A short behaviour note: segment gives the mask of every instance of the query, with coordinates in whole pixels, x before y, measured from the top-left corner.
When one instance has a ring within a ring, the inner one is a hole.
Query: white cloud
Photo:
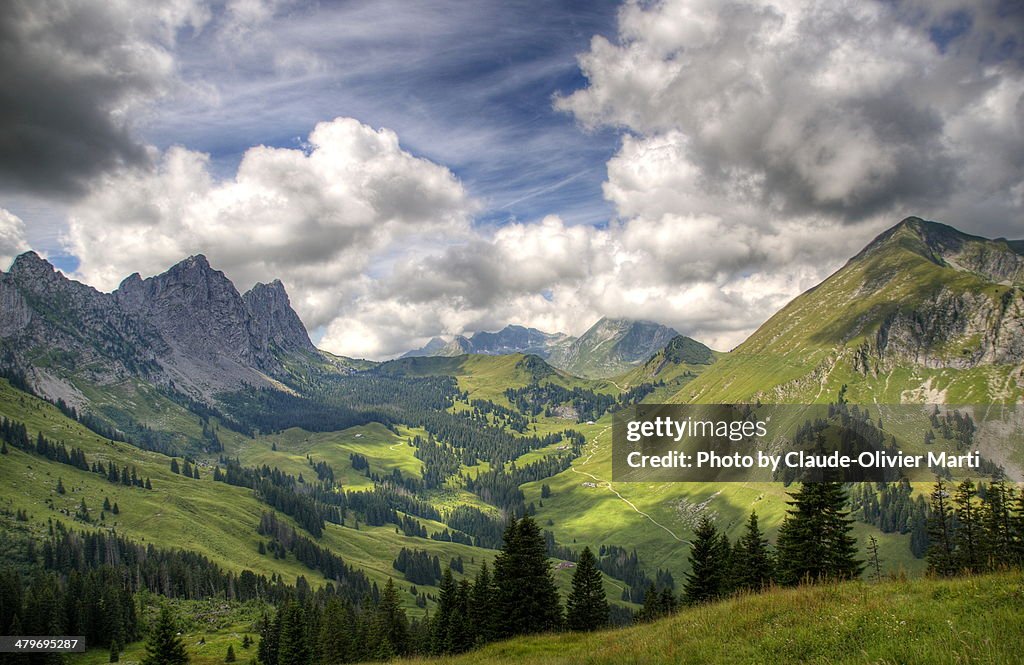
[[[769,207],[775,217],[814,214],[851,224],[904,207],[935,216],[999,198],[1003,216],[1020,216],[1021,210],[1006,193],[1023,181],[1024,128],[1019,121],[1024,89],[1019,53],[1000,59],[985,54],[1009,39],[1019,43],[1024,34],[1019,21],[998,19],[998,3],[946,4],[769,0],[722,3],[714,0],[668,0],[652,3],[628,2],[621,10],[617,43],[598,35],[578,61],[590,85],[556,101],[556,107],[573,114],[585,126],[619,126],[631,132],[616,159],[634,159],[640,149],[656,161],[659,146],[673,143],[682,178],[702,192],[721,193],[724,208],[742,202]],[[930,31],[957,9],[967,12],[974,26],[948,43],[945,52],[930,39]],[[637,214],[618,188],[620,173],[611,168],[607,190],[624,215]],[[673,201],[675,213],[693,213],[695,204],[707,212],[707,197],[699,194],[695,202]]]
[[[396,134],[386,129],[376,130],[347,117],[319,124],[309,136],[307,150],[254,147],[246,152],[233,179],[218,181],[209,174],[206,155],[175,147],[160,157],[157,170],[124,170],[104,178],[103,183],[72,209],[66,243],[81,262],[79,276],[100,288],[112,289],[129,273],[155,274],[190,254],[203,253],[243,288],[279,276],[290,289],[294,304],[308,327],[314,328],[329,323],[358,295],[375,263],[403,247],[430,246],[438,235],[465,233],[473,205],[461,185],[447,169],[409,154],[400,147]]]
[[[12,262],[15,257],[29,249],[25,236],[25,225],[21,219],[7,210],[0,208],[0,269],[6,269]]]

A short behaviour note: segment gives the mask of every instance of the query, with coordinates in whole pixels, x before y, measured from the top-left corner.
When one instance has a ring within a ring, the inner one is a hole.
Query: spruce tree
[[[1012,565],[1014,561],[1013,547],[1013,520],[1011,510],[1012,494],[1003,479],[999,478],[990,483],[982,506],[981,521],[983,529],[987,564],[992,568]]]
[[[232,663],[236,661],[236,656],[233,647],[233,645],[229,645],[226,652],[225,661],[227,663]]]
[[[569,629],[579,631],[591,631],[607,626],[609,618],[609,607],[604,589],[601,574],[597,566],[597,561],[589,547],[584,547],[579,557],[572,580],[572,590],[566,601],[566,621]]]
[[[1024,565],[1024,488],[1021,488],[1013,501],[1013,505],[1014,509],[1011,518],[1012,559],[1015,564],[1019,566]]]
[[[557,630],[560,626],[562,615],[559,598],[547,558],[546,543],[534,520],[527,516],[519,520],[511,519],[504,535],[504,546],[494,563],[494,577],[496,584],[497,629],[500,636],[509,636]]]
[[[722,595],[724,579],[727,562],[726,554],[723,550],[721,537],[713,521],[704,515],[695,530],[689,559],[692,570],[687,574],[683,592],[687,603],[694,604],[710,601]]]
[[[371,630],[376,648],[376,656],[381,659],[388,659],[392,657],[408,653],[409,639],[409,625],[406,613],[401,607],[393,579],[389,577],[381,596],[375,612]]]
[[[977,490],[971,479],[966,479],[958,485],[953,497],[957,528],[954,535],[954,559],[957,569],[973,572],[980,572],[984,567],[984,560],[983,535],[979,508],[975,501]]]
[[[797,584],[803,581],[818,581],[826,579],[850,579],[860,576],[864,563],[856,558],[856,541],[851,534],[853,521],[845,507],[847,497],[842,482],[804,482],[798,492],[789,494],[793,500],[789,502],[788,516],[780,529],[777,544],[778,580],[785,584]]]
[[[309,660],[309,644],[305,629],[306,621],[305,614],[301,606],[296,601],[292,600],[283,605],[279,610],[279,624],[277,640],[277,656],[276,665],[305,665]]]
[[[178,636],[173,616],[169,607],[165,605],[161,610],[156,623],[151,630],[146,645],[146,655],[141,665],[184,665],[188,663],[189,659],[182,641]]]
[[[438,655],[452,653],[451,635],[456,614],[457,588],[451,570],[446,568],[439,585],[439,598],[437,611],[433,619],[431,653]]]
[[[495,590],[486,560],[478,572],[471,590],[468,615],[470,631],[473,636],[475,644],[479,645],[493,640],[495,635]]]
[[[941,477],[937,477],[935,485],[930,496],[930,514],[928,520],[928,527],[929,545],[926,556],[929,571],[944,576],[952,576],[957,568],[954,556],[954,541],[953,514],[949,492]]]
[[[732,568],[736,588],[756,591],[764,588],[771,583],[774,573],[772,560],[768,545],[768,541],[760,529],[756,512],[752,511],[748,519],[745,532],[740,538],[733,549],[733,563]]]
[[[674,598],[670,606],[665,603],[666,598],[658,592],[652,581],[645,590],[642,609],[636,616],[637,623],[649,622],[666,615],[674,609]],[[671,598],[671,591],[669,595]]]

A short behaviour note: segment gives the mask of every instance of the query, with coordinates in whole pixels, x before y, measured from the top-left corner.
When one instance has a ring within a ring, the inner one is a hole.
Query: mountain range
[[[453,357],[468,354],[503,355],[519,353],[536,355],[546,360],[553,366],[574,375],[591,378],[602,378],[617,375],[645,362],[680,334],[671,328],[649,321],[603,317],[578,338],[561,333],[550,333],[517,325],[510,325],[497,332],[478,332],[469,337],[459,335],[448,341],[436,336],[421,348],[408,352],[401,357]],[[689,340],[706,349],[701,343]]]
[[[847,383],[870,399],[898,402],[922,398],[959,401],[1014,400],[1024,392],[1024,241],[992,240],[966,234],[946,225],[910,217],[882,234],[833,275],[786,305],[730,354],[719,354],[670,328],[651,322],[603,317],[578,338],[516,325],[446,341],[438,338],[403,357],[532,354],[570,375],[593,378],[630,375],[633,382],[651,377],[654,366],[679,357],[673,366],[715,366],[671,398],[675,401],[752,399],[814,401]],[[323,353],[313,345],[280,280],[257,285],[243,294],[202,255],[190,257],[152,278],[130,275],[110,294],[69,279],[32,251],[18,256],[8,272],[0,272],[0,370],[23,374],[41,394],[73,404],[86,404],[88,386],[104,386],[133,380],[170,388],[201,400],[244,386],[280,387],[296,374],[329,367],[343,372],[375,366]]]
[[[64,276],[32,251],[18,256],[7,273],[0,272],[0,336],[3,346],[2,369],[23,373],[41,394],[73,404],[85,403],[84,388],[89,385],[107,385],[134,379],[183,391],[197,398],[208,398],[217,392],[245,386],[273,386],[286,374],[288,358],[301,357],[307,362],[320,361],[320,354],[310,340],[280,281],[257,285],[242,295],[222,272],[212,268],[203,255],[189,257],[162,274],[145,279],[133,273],[113,293],[103,293]]]

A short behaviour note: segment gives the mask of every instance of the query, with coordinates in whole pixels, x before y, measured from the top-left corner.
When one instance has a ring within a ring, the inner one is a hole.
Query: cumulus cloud
[[[656,160],[659,146],[675,145],[672,158],[684,178],[700,182],[697,205],[705,206],[708,194],[717,194],[728,207],[742,202],[768,209],[776,216],[818,215],[853,224],[896,209],[943,211],[1001,199],[1003,216],[1020,214],[1020,207],[1006,194],[1023,181],[1024,129],[1020,121],[1024,92],[1024,32],[1020,16],[1000,17],[1004,3],[922,3],[838,2],[811,0],[752,0],[724,3],[713,0],[666,0],[654,3],[628,2],[620,12],[618,41],[594,36],[590,50],[578,58],[589,86],[557,100],[556,107],[573,114],[586,127],[609,125],[626,128],[634,138],[625,142],[617,159],[628,160],[643,150]],[[632,214],[631,202],[624,199],[613,171],[607,189],[624,214]],[[955,32],[938,33],[958,10],[966,19]],[[677,201],[676,212],[691,210],[687,203]]]
[[[15,215],[0,207],[0,269],[4,269],[11,264],[15,257],[29,249],[25,236],[25,227],[23,221]]]
[[[132,111],[168,91],[174,83],[175,62],[171,51],[179,29],[188,26],[198,29],[208,20],[208,11],[190,0],[161,3],[158,8],[129,0],[72,2],[65,0],[14,0],[0,12],[0,149],[0,188],[12,191],[65,195],[81,193],[90,177],[119,166],[146,164],[149,155],[133,133],[129,120]]]
[[[209,173],[207,156],[179,147],[162,154],[156,169],[125,169],[104,177],[100,185],[72,209],[66,243],[80,261],[79,276],[100,288],[111,289],[128,273],[156,274],[189,254],[203,253],[242,287],[277,276],[286,283],[307,326],[315,328],[334,320],[363,289],[367,274],[389,262],[389,255],[408,247],[429,247],[440,234],[453,237],[466,232],[473,205],[460,183],[444,168],[403,151],[394,132],[374,129],[347,117],[317,125],[309,136],[306,149],[253,147],[245,153],[234,177],[220,182]]]

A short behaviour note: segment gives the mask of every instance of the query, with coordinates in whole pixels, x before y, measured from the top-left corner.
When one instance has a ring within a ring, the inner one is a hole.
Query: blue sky
[[[339,3],[295,8],[275,19],[269,39],[276,44],[295,42],[320,62],[309,71],[277,71],[267,51],[236,52],[237,61],[228,67],[220,57],[223,37],[210,26],[194,36],[186,27],[177,47],[182,79],[217,86],[219,99],[215,105],[199,103],[188,95],[160,109],[138,129],[145,140],[163,149],[177,143],[212,155],[214,172],[225,177],[232,175],[242,154],[255,144],[297,148],[317,122],[339,116],[355,117],[368,125],[393,129],[407,150],[450,168],[483,207],[475,220],[480,224],[500,224],[511,219],[535,219],[554,212],[573,222],[603,223],[614,213],[601,194],[605,163],[617,148],[617,131],[605,127],[583,132],[570,114],[553,109],[552,98],[586,86],[575,59],[596,34],[614,35],[618,2],[582,2],[389,3],[385,2]]]

